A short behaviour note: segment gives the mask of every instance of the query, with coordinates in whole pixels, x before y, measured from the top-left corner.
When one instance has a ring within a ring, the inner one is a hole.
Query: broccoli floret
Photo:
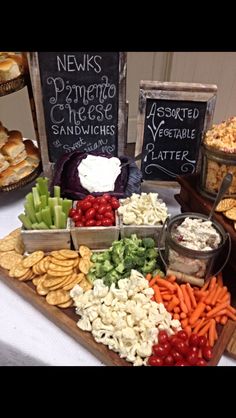
[[[141,272],[144,274],[151,273],[156,267],[156,260],[154,259],[152,259],[148,261],[146,260],[144,265],[141,269]]]
[[[133,267],[135,268],[136,266],[141,267],[144,265],[146,258],[145,256],[140,257],[138,256],[134,256],[133,259]]]
[[[115,285],[120,278],[121,276],[114,268],[113,270],[106,274],[107,275],[103,278],[104,284],[110,287],[112,283],[115,283]]]
[[[95,266],[95,270],[96,268],[95,273],[97,278],[103,278],[101,277],[105,276],[106,273],[103,267],[103,264],[99,263],[96,263]]]
[[[117,267],[115,269],[118,273],[122,274],[124,272],[125,268],[124,263],[119,263]]]
[[[161,270],[159,269],[155,269],[152,273],[153,277],[157,276],[158,275],[161,277],[165,277],[165,273]]]
[[[95,263],[96,263],[98,255],[100,254],[98,253],[93,253],[91,257],[91,261]]]
[[[146,251],[147,250],[143,247],[139,247],[138,249],[137,247],[136,254],[137,256],[141,256],[141,257],[145,255]]]
[[[132,256],[127,255],[124,260],[124,265],[126,269],[132,269],[133,265],[133,261]]]
[[[105,260],[109,260],[110,262],[110,253],[108,249],[107,251],[105,251],[101,253],[97,253],[97,257],[95,262],[99,262],[103,263]]]
[[[146,250],[146,258],[152,259],[157,257],[158,256],[158,252],[157,249],[154,248],[150,248]]]
[[[87,280],[93,285],[94,280],[98,279],[97,278],[95,272],[93,272],[89,271],[89,272],[86,276]]]
[[[112,270],[114,267],[109,260],[105,260],[103,264],[103,266],[104,272],[108,272]]]
[[[142,241],[142,245],[146,248],[154,248],[155,246],[155,242],[153,238],[147,237],[145,238],[143,238]]]
[[[111,256],[112,261],[116,267],[123,259],[122,256],[120,259],[119,255],[117,255],[114,251]]]

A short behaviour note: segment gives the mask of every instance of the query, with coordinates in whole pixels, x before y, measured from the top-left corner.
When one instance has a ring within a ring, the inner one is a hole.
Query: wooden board
[[[23,297],[41,312],[49,319],[64,331],[74,338],[78,343],[82,345],[95,356],[106,365],[111,366],[132,366],[132,364],[120,358],[118,354],[108,349],[105,345],[97,343],[90,332],[83,331],[78,328],[76,324],[79,318],[75,313],[73,308],[61,309],[55,306],[52,306],[47,303],[45,297],[37,294],[34,285],[30,282],[21,282],[16,279],[9,277],[7,270],[0,268],[0,279],[7,285]],[[208,364],[209,366],[213,366],[217,365],[235,329],[235,323],[232,321],[228,321],[221,331],[219,338],[213,350],[213,358]]]

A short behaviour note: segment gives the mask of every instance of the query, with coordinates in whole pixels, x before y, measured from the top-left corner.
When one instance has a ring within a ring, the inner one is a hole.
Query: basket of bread
[[[10,131],[0,123],[0,191],[9,191],[23,186],[36,178],[41,171],[41,161],[39,149],[34,145],[33,141],[26,139],[24,140],[21,131],[13,130]]]
[[[24,72],[24,68],[23,57],[21,53],[11,52],[0,52],[0,96],[6,95],[18,90],[24,87],[25,83]]]

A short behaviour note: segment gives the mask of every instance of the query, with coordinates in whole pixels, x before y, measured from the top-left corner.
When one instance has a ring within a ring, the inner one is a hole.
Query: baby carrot
[[[187,325],[188,326],[184,327],[184,330],[187,334],[189,338],[192,332],[191,330],[191,326]]]
[[[209,289],[209,293],[206,299],[205,298],[205,303],[208,305],[212,305],[212,301],[215,296],[215,295],[217,291],[218,287],[216,284],[215,287],[210,291]]]
[[[180,313],[180,308],[181,307],[177,306],[173,309],[174,313]],[[186,317],[186,316],[185,315],[185,317]]]
[[[180,307],[183,312],[187,314],[188,314],[188,309],[184,301],[185,300],[180,300]]]
[[[206,323],[207,322],[205,318],[200,318],[202,319],[199,319],[196,323],[193,328],[193,333],[198,333],[198,332]]]
[[[212,348],[214,345],[215,337],[215,333],[216,323],[214,319],[211,319],[210,324],[209,331],[208,336],[209,334],[209,344]]]
[[[188,282],[186,285],[186,289],[189,295],[192,307],[195,308],[196,308],[197,304],[193,291],[193,290]]]
[[[174,284],[173,284],[169,282],[165,279],[159,278],[156,279],[157,284],[166,288],[170,290],[170,291],[174,291],[175,289],[175,288]]]
[[[206,317],[211,317],[215,315],[216,314],[217,314],[222,310],[228,306],[228,302],[223,302],[225,303],[218,304],[215,308],[214,307],[211,311],[207,312]]]
[[[171,275],[167,277],[167,280],[172,283],[176,281],[176,276],[175,275]]]
[[[210,281],[209,288],[210,291],[213,290],[216,284],[217,279],[215,278],[217,277],[213,276]]]
[[[188,318],[183,319],[181,320],[181,324],[183,329],[187,326],[188,326],[189,322]]]
[[[152,278],[149,282],[149,286],[152,287],[153,287],[153,286],[156,282],[156,277]]]
[[[189,321],[190,325],[193,325],[204,311],[206,306],[206,304],[202,302],[199,302],[197,306],[193,312],[191,314]]]
[[[211,324],[211,320],[209,320],[201,329],[198,333],[198,336],[202,336],[206,334],[207,333],[209,329]]]
[[[223,326],[224,325],[227,323],[228,319],[227,315],[223,315],[221,318],[220,322]]]
[[[180,313],[180,318],[183,319],[185,319],[187,316],[187,314],[183,312]]]
[[[174,313],[173,315],[173,319],[178,319],[179,320],[180,319],[180,315],[178,313]]]
[[[152,275],[153,274],[150,273],[146,274],[146,278],[149,282],[151,280],[152,276]]]
[[[174,308],[175,307],[180,303],[178,298],[174,295],[173,296],[173,297],[171,301],[169,303],[167,307],[168,312],[169,311],[172,311]]]
[[[221,289],[217,299],[217,302],[220,302],[225,295],[226,295],[228,290],[226,286],[223,286]]]
[[[215,305],[216,304],[216,300],[217,300],[220,293],[222,289],[223,288],[218,285],[218,288],[217,286],[216,291],[212,299],[212,305]]]
[[[230,310],[226,309],[226,315],[233,320],[236,321],[236,315],[233,314]]]
[[[154,285],[153,287],[155,300],[157,303],[161,303],[163,302],[161,294],[159,289],[157,285]]]
[[[181,285],[180,287],[181,287],[184,299],[185,304],[188,310],[189,313],[191,310],[191,302],[185,285]]]
[[[227,307],[227,310],[231,311],[231,313],[235,314],[236,313],[236,309],[234,308],[230,305]]]
[[[221,271],[217,276],[217,284],[221,287],[223,287],[223,276]]]
[[[161,293],[161,295],[162,299],[166,301],[170,301],[173,297],[173,295],[167,294],[165,294]]]

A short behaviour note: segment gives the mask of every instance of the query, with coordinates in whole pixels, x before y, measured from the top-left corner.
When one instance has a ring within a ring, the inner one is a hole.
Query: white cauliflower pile
[[[167,330],[169,336],[182,328],[179,320],[173,320],[170,313],[167,312],[163,304],[158,304],[150,299],[154,292],[152,288],[149,288],[149,284],[142,274],[132,269],[130,278],[118,280],[118,290],[113,283],[109,289],[100,279],[94,281],[94,285],[93,289],[85,292],[78,284],[71,290],[70,294],[74,301],[76,308],[76,313],[82,317],[77,323],[78,327],[83,330],[91,332],[97,342],[105,344],[112,350],[118,353],[123,358],[137,366],[146,365],[148,357],[152,354],[152,347],[154,343],[157,343],[159,330]]]
[[[159,225],[164,223],[168,215],[167,205],[160,199],[158,199],[158,193],[141,193],[141,195],[133,193],[132,196],[125,199],[120,199],[121,206],[119,207],[118,212],[122,216],[123,224],[128,225],[132,224],[139,225]]]

